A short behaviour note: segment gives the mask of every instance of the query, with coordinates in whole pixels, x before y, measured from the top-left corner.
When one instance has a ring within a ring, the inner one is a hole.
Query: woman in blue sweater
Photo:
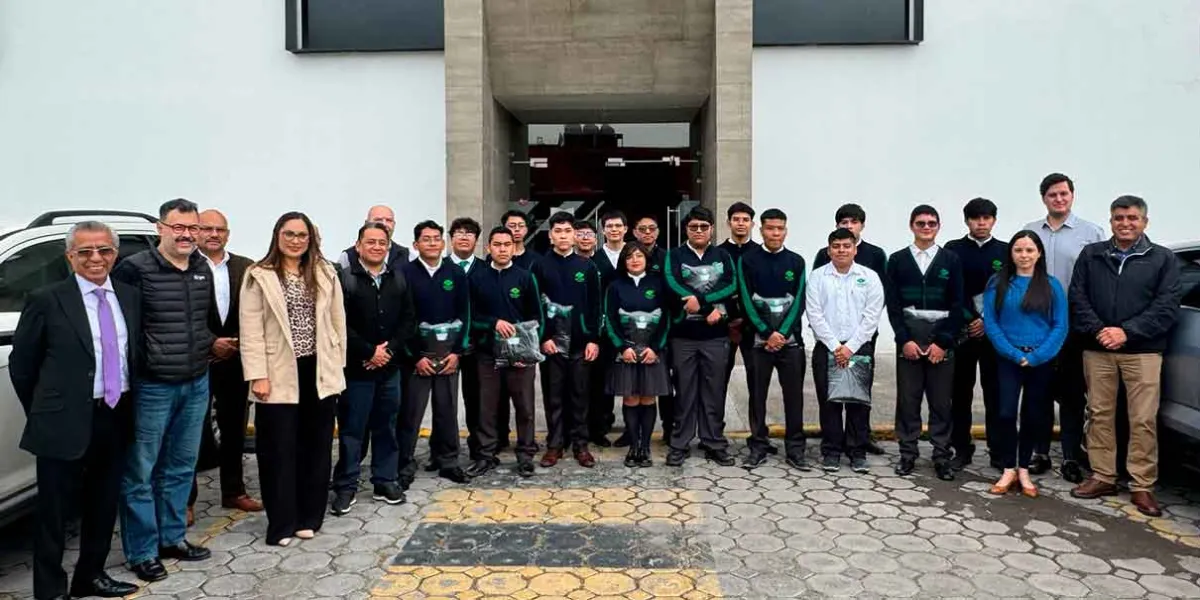
[[[998,354],[998,430],[994,435],[999,460],[1004,464],[1003,476],[991,487],[991,494],[1004,495],[1018,479],[1024,496],[1035,498],[1039,494],[1028,472],[1037,432],[1045,426],[1037,421],[1045,412],[1044,403],[1050,401],[1048,393],[1053,374],[1052,361],[1064,343],[1068,332],[1068,303],[1066,294],[1058,280],[1048,274],[1043,243],[1035,232],[1024,229],[1012,237],[1004,266],[989,282],[984,294],[983,316],[986,334]],[[1017,429],[1018,406],[1020,414],[1020,433]],[[1025,402],[1020,402],[1023,387]]]
[[[628,467],[647,467],[652,465],[649,453],[649,445],[655,417],[657,397],[668,395],[672,391],[664,357],[670,323],[667,283],[660,273],[648,271],[649,251],[639,242],[628,242],[619,256],[616,274],[608,288],[604,307],[606,334],[615,349],[616,363],[608,372],[605,393],[623,397],[623,415],[630,442],[630,448],[624,464]]]

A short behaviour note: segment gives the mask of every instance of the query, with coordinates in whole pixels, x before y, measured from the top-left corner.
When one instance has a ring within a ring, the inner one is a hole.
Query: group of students
[[[286,212],[275,223],[265,256],[257,262],[225,251],[231,230],[223,215],[178,198],[159,208],[159,245],[116,262],[119,239],[104,223],[80,222],[67,235],[67,255],[76,276],[30,295],[15,334],[10,373],[29,420],[20,446],[38,456],[39,530],[35,546],[35,595],[61,596],[64,524],[83,496],[83,537],[72,595],[120,596],[137,590],[102,572],[119,506],[128,567],[143,581],[167,578],[161,559],[204,560],[212,553],[186,540],[201,433],[214,396],[222,438],[222,505],[267,512],[267,544],[285,545],[317,535],[327,511],[342,516],[354,506],[362,459],[369,451],[374,500],[398,505],[415,477],[418,428],[430,403],[433,414],[429,470],[458,483],[491,472],[509,441],[510,405],[515,414],[517,474],[535,474],[534,387],[540,370],[547,432],[542,468],[555,466],[568,446],[584,468],[597,464],[588,444],[607,445],[615,397],[621,398],[628,468],[649,466],[656,414],[661,416],[667,466],[682,466],[696,437],[706,459],[733,466],[723,427],[727,388],[736,352],[741,352],[747,378],[751,434],[743,466],[757,468],[776,452],[768,436],[766,405],[772,375],[778,373],[785,413],[784,459],[793,469],[808,470],[803,419],[804,312],[816,342],[810,359],[821,417],[821,469],[837,472],[844,457],[858,473],[868,469],[871,390],[879,325],[885,312],[895,333],[897,376],[896,433],[900,443],[899,476],[915,471],[923,400],[928,402],[934,471],[944,481],[973,461],[971,410],[977,370],[983,381],[989,455],[1002,474],[991,491],[1038,496],[1030,475],[1048,470],[1054,399],[1060,403],[1064,478],[1078,484],[1071,494],[1088,499],[1117,493],[1115,423],[1118,389],[1124,383],[1129,404],[1131,500],[1144,515],[1162,514],[1152,493],[1157,475],[1156,422],[1161,361],[1180,301],[1179,268],[1171,252],[1145,237],[1147,205],[1140,197],[1123,196],[1110,203],[1111,236],[1073,214],[1074,183],[1056,172],[1039,186],[1048,215],[1015,234],[1007,244],[992,237],[996,204],[978,197],[963,207],[969,235],[939,247],[940,215],[928,204],[911,210],[912,244],[890,255],[861,239],[867,215],[859,205],[843,205],[810,273],[802,256],[786,247],[788,216],[776,208],[758,214],[762,245],[750,240],[756,211],[742,202],[728,208],[730,240],[714,245],[715,215],[699,206],[682,217],[687,242],[669,250],[657,245],[658,223],[648,216],[631,223],[619,211],[602,215],[603,245],[590,224],[561,211],[548,219],[552,249],[543,256],[525,248],[529,216],[512,210],[485,235],[477,221],[459,217],[447,229],[430,220],[414,226],[412,251],[394,242],[395,216],[386,206],[372,207],[353,244],[335,262],[323,258],[318,230],[304,213]],[[248,399],[254,401],[262,505],[245,494],[240,454]],[[460,467],[457,422],[460,373],[471,464]],[[338,463],[330,464],[335,421],[338,429]],[[1083,451],[1085,405],[1091,421]]]

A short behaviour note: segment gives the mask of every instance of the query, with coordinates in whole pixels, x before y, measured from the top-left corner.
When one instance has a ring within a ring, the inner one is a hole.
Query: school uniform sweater
[[[470,299],[473,310],[472,330],[477,331],[480,348],[490,351],[495,337],[493,333],[498,319],[514,324],[525,321],[537,321],[539,325],[539,338],[544,330],[544,317],[538,284],[531,272],[514,265],[500,271],[489,265],[476,271],[469,277]]]
[[[964,305],[966,318],[970,320],[981,318],[974,301],[975,297],[983,294],[992,276],[1001,270],[1009,251],[1008,244],[993,237],[982,246],[968,236],[947,242],[944,249],[955,253],[961,263],[963,273]]]
[[[573,253],[563,256],[552,250],[533,265],[532,271],[541,294],[556,304],[573,307],[571,337],[572,355],[582,352],[586,344],[598,342],[602,301],[600,277],[595,265],[589,258]],[[553,333],[550,327],[546,327],[542,337],[543,342],[552,338]]]
[[[647,272],[639,282],[635,283],[633,278],[628,276],[617,276],[607,289],[604,307],[606,337],[618,353],[633,347],[620,321],[620,311],[633,312],[651,312],[657,309],[662,311],[658,327],[652,338],[653,342],[651,348],[658,354],[662,354],[665,349],[671,325],[671,296],[664,278],[659,273]]]
[[[601,290],[606,290],[616,276],[617,266],[613,261],[610,261],[609,257],[604,248],[604,245],[600,245],[591,258],[596,267],[601,279]]]
[[[888,257],[883,249],[863,240],[858,243],[857,250],[854,262],[873,270],[883,279],[886,275]],[[814,271],[830,262],[827,247],[822,247],[816,254],[813,266]]]
[[[692,340],[709,340],[728,336],[727,321],[723,320],[709,326],[705,320],[686,320],[686,312],[682,310],[683,298],[695,295],[700,304],[699,315],[709,315],[717,303],[725,304],[727,310],[736,289],[736,267],[727,251],[709,244],[701,257],[697,255],[690,245],[685,244],[667,252],[663,266],[668,285],[674,295],[679,314],[673,332],[676,337]],[[692,289],[690,282],[693,276],[685,276],[684,267],[708,266],[719,265],[722,271],[718,279],[707,293],[699,294]]]
[[[1012,362],[1019,363],[1023,357],[1033,366],[1040,366],[1056,357],[1064,342],[1069,330],[1069,313],[1066,293],[1056,278],[1050,277],[1052,296],[1051,311],[1045,312],[1027,313],[1021,306],[1030,282],[1030,277],[1017,276],[1012,279],[1007,290],[1002,308],[998,314],[995,308],[997,291],[994,282],[988,286],[984,296],[984,321],[986,334],[999,355]],[[1023,352],[1022,347],[1035,349],[1029,353]]]
[[[903,309],[909,307],[926,310],[948,311],[948,316],[939,322],[934,332],[934,342],[944,350],[952,350],[962,326],[963,300],[962,267],[955,253],[940,248],[923,276],[908,245],[889,257],[887,264],[887,275],[884,279],[889,320],[894,330],[896,343],[901,346],[912,340],[903,315]]]
[[[761,244],[751,240],[739,245],[731,239],[728,239],[718,246],[730,254],[731,258],[736,266],[741,258],[747,253],[756,249],[761,248]],[[739,298],[740,290],[736,290],[732,300],[729,304],[729,310],[728,317],[730,321],[744,318],[745,314],[743,310],[744,305]]]
[[[647,272],[651,272],[665,274],[664,267],[666,259],[667,251],[663,249],[660,245],[655,245],[650,251],[650,255],[647,259]]]
[[[422,259],[418,259],[407,263],[402,267],[404,275],[411,289],[415,305],[417,323],[439,324],[451,322],[457,319],[462,321],[464,329],[461,341],[457,347],[464,352],[468,346],[470,326],[472,322],[471,313],[470,290],[467,273],[449,259],[443,259],[438,269],[431,275]],[[410,354],[418,357],[423,349],[419,329],[410,346]]]
[[[751,326],[764,339],[777,332],[786,338],[793,335],[798,342],[801,338],[801,316],[804,310],[805,290],[805,261],[800,255],[785,248],[773,253],[761,246],[742,255],[737,270],[740,296],[743,310]],[[755,306],[752,299],[754,295],[766,298],[782,298],[790,294],[794,299],[778,331],[768,324],[769,308]]]

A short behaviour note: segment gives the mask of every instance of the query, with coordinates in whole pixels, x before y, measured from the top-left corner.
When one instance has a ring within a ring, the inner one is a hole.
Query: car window
[[[0,266],[0,312],[20,312],[29,293],[41,287],[62,280],[70,275],[70,269],[65,257],[65,242],[61,239],[43,241],[23,249],[7,258]],[[148,248],[154,240],[143,235],[120,235],[119,260]]]
[[[1200,309],[1200,249],[1178,251],[1176,255],[1180,262],[1181,277],[1180,277],[1183,294],[1181,305],[1188,307]]]

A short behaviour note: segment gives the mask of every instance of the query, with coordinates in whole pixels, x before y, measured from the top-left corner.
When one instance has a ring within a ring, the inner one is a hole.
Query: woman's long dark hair
[[[1021,303],[1022,310],[1029,313],[1051,314],[1053,299],[1053,292],[1047,270],[1046,257],[1043,243],[1036,232],[1029,230],[1023,230],[1016,233],[1009,242],[1009,250],[1001,269],[995,276],[995,309],[997,317],[1001,312],[1011,280],[1017,276],[1017,269],[1012,256],[1012,250],[1016,242],[1024,238],[1030,239],[1036,246],[1039,252],[1039,257],[1035,265],[1031,280]]]
[[[257,266],[275,271],[282,284],[285,280],[285,272],[282,259],[283,255],[279,248],[280,242],[279,238],[283,226],[288,222],[294,220],[301,220],[305,225],[309,234],[309,247],[300,259],[300,269],[302,278],[310,295],[315,295],[317,288],[316,270],[325,260],[320,249],[320,239],[318,231],[306,214],[293,211],[281,215],[274,226],[270,244],[266,256],[258,262]]]
[[[644,245],[637,241],[626,242],[622,250],[619,255],[616,267],[617,274],[623,276],[628,274],[628,270],[626,265],[628,257],[635,252],[640,252],[643,256],[646,262],[646,266],[644,273],[650,271],[650,252]]]

